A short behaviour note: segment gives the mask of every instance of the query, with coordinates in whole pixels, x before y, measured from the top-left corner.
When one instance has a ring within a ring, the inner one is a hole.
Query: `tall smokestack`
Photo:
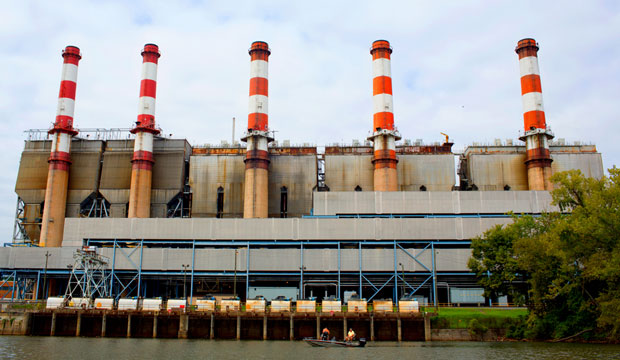
[[[394,126],[391,69],[391,57],[392,49],[388,41],[382,40],[376,40],[372,45],[370,52],[373,59],[373,103],[374,107],[373,124],[373,135],[368,138],[374,145],[374,156],[372,161],[374,165],[374,191],[398,191],[397,166],[398,161],[396,157],[395,146],[395,141],[400,140],[400,135]]]
[[[268,58],[270,54],[270,50],[266,42],[258,41],[252,43],[249,53],[251,58],[248,126],[246,136],[240,140],[247,142],[247,151],[245,163],[244,218],[266,218],[268,214],[268,169],[269,165],[268,142],[273,141],[268,132]]]
[[[130,132],[136,135],[132,160],[132,169],[128,215],[129,218],[150,218],[150,211],[153,158],[153,136],[160,132],[155,126],[155,102],[158,59],[160,55],[157,44],[146,44],[141,54],[143,58],[138,114],[136,125]]]
[[[67,46],[62,54],[63,60],[63,66],[56,119],[53,127],[49,132],[52,137],[52,147],[49,161],[49,166],[39,246],[58,247],[62,245],[65,217],[67,192],[71,160],[70,155],[71,138],[78,133],[73,127],[73,122],[78,64],[81,57],[79,48],[74,46]]]
[[[524,123],[524,134],[520,139],[526,142],[526,161],[529,190],[552,190],[552,185],[550,181],[552,161],[549,150],[549,142],[554,136],[550,129],[546,126],[545,114],[543,106],[542,93],[537,54],[539,47],[534,39],[528,38],[519,41],[515,50],[519,57]]]

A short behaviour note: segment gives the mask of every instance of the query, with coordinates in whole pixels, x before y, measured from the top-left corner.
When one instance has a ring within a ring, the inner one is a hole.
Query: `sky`
[[[0,0],[0,147],[0,243],[11,241],[17,197],[14,190],[26,129],[50,129],[55,117],[62,64],[61,52],[67,44],[80,47],[83,56],[79,66],[74,123],[77,128],[130,128],[136,119],[141,69],[141,50],[145,43],[154,43],[160,46],[156,114],[156,121],[165,134],[188,139],[193,146],[232,140],[232,117],[237,118],[236,137],[237,141],[247,120],[250,58],[247,51],[253,41],[267,41],[272,51],[269,61],[269,125],[278,141],[289,140],[293,144],[311,143],[320,146],[366,139],[372,125],[372,61],[368,50],[375,39],[386,39],[393,45],[392,68],[395,123],[404,139],[422,139],[426,144],[444,140],[440,132],[448,133],[457,152],[474,143],[493,143],[495,139],[517,139],[523,124],[518,59],[514,49],[519,39],[531,37],[538,41],[540,71],[547,122],[558,138],[595,144],[602,155],[604,169],[620,163],[619,141],[620,125],[620,1],[474,1],[240,1],[22,1]]]

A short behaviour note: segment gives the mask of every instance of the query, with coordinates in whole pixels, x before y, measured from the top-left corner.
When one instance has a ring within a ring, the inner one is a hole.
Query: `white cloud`
[[[25,128],[47,128],[54,120],[61,66],[60,50],[69,44],[80,46],[83,56],[78,77],[75,122],[80,127],[129,127],[137,115],[141,46],[152,41],[161,48],[156,121],[168,133],[187,138],[195,145],[230,140],[231,117],[237,117],[237,138],[247,116],[249,57],[246,52],[253,40],[264,40],[270,44],[270,125],[281,139],[322,144],[365,138],[372,122],[371,41],[381,38],[389,40],[394,48],[392,66],[396,123],[405,138],[441,141],[440,131],[448,133],[456,141],[455,149],[461,149],[474,141],[489,142],[496,138],[515,138],[522,126],[518,65],[514,48],[519,38],[534,37],[540,44],[540,66],[547,119],[559,138],[595,142],[607,167],[620,163],[615,137],[620,131],[617,95],[620,91],[619,9],[616,3],[567,1],[561,3],[532,1],[507,2],[463,1],[456,3],[420,1],[348,2],[323,1],[303,2],[197,2],[101,2],[93,1],[21,2],[3,5],[4,18],[0,25],[0,120],[3,129],[0,138],[3,148],[0,179],[0,232],[8,242],[12,232],[15,198],[14,187]]]

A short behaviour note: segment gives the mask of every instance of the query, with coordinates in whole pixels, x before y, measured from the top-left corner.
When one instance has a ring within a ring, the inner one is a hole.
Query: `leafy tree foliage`
[[[586,329],[593,329],[593,334],[604,334],[610,338],[620,339],[620,170],[615,167],[609,170],[609,176],[599,180],[585,177],[577,170],[555,174],[552,178],[556,188],[552,192],[553,204],[559,206],[560,212],[549,213],[535,218],[530,216],[514,217],[512,224],[494,227],[472,241],[472,256],[468,265],[477,275],[488,296],[510,295],[515,302],[524,301],[530,309],[525,336],[533,338],[560,338],[572,335]]]

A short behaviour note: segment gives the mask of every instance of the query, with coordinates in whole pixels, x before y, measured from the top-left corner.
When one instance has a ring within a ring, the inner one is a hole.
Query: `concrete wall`
[[[425,192],[413,191],[411,192],[318,192],[314,194],[313,206],[315,215],[360,214],[504,214],[509,212],[520,213],[540,213],[544,211],[558,211],[557,207],[550,205],[551,199],[549,192],[545,191],[452,191]]]

